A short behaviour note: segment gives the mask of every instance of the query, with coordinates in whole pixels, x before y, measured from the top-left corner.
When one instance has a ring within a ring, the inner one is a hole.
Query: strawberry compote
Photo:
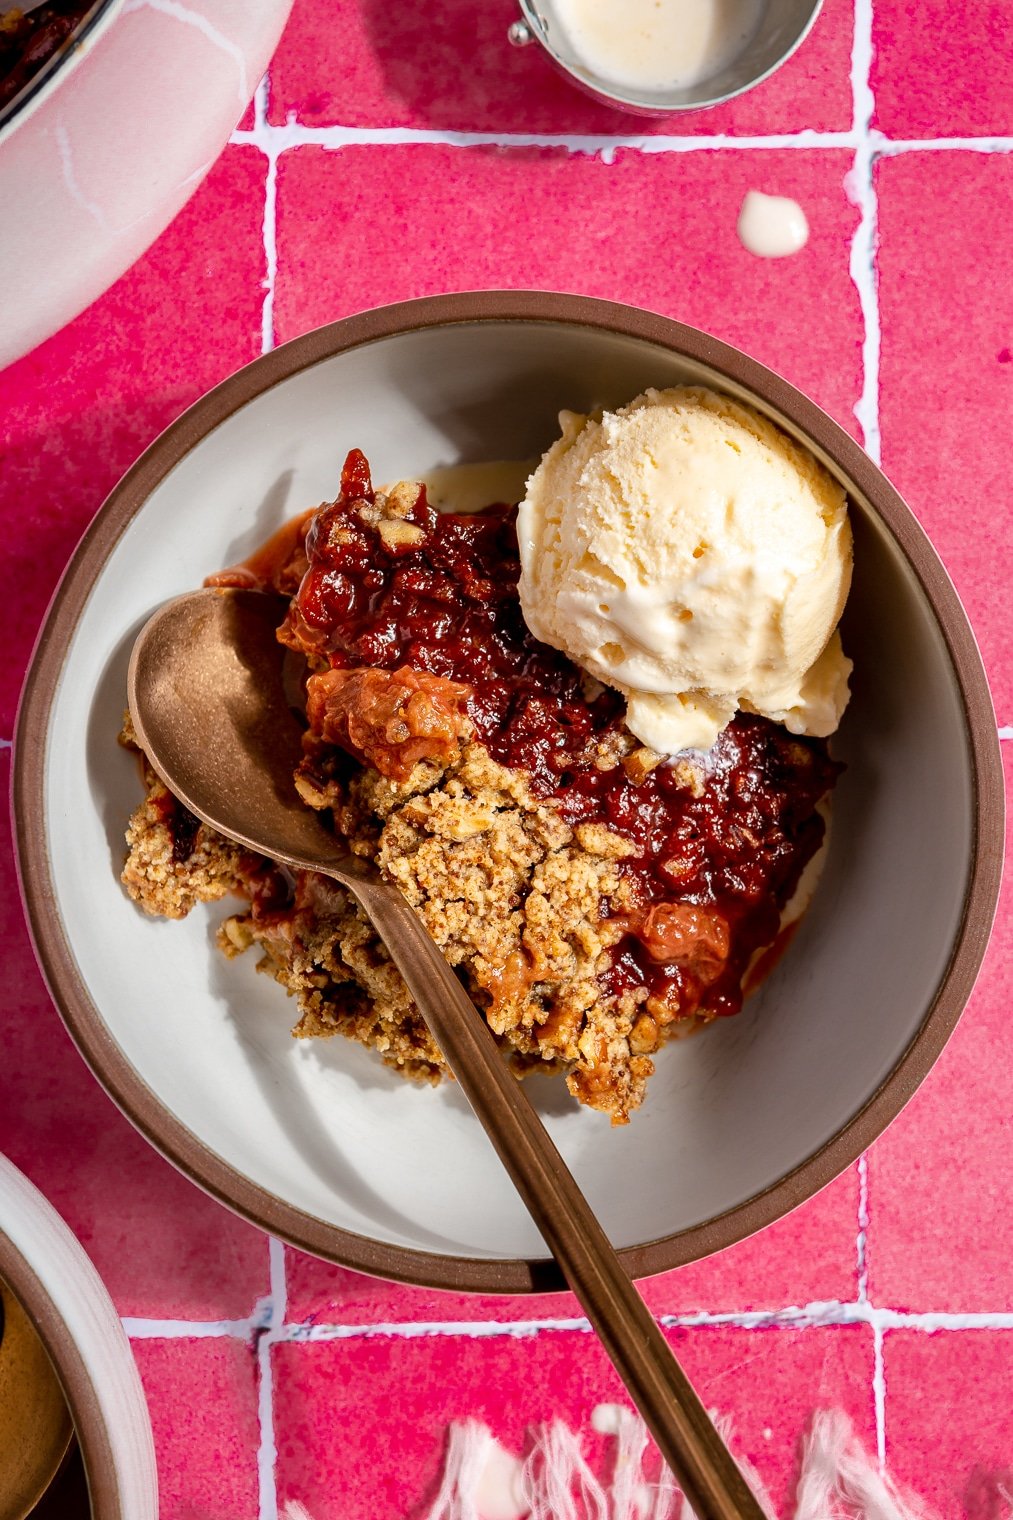
[[[606,995],[646,986],[655,1017],[665,1024],[698,1012],[710,1017],[735,1013],[741,1007],[743,977],[756,952],[775,942],[783,909],[825,833],[818,805],[840,770],[822,741],[797,738],[765,718],[739,713],[708,753],[660,761],[625,731],[621,696],[598,685],[563,655],[536,640],[523,622],[517,592],[519,564],[514,508],[495,504],[476,514],[436,514],[421,486],[402,483],[381,497],[374,492],[364,455],[354,450],[346,460],[338,499],[321,507],[299,534],[300,583],[278,637],[310,659],[309,715],[312,733],[398,780],[418,758],[444,759],[457,738],[478,738],[499,763],[526,772],[532,791],[553,802],[571,825],[601,823],[628,843],[622,906],[603,901],[603,911],[624,928],[600,980]]]

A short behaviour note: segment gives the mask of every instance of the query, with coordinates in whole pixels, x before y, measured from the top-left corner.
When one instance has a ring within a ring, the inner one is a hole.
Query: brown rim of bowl
[[[60,1383],[73,1421],[73,1434],[79,1445],[87,1481],[92,1515],[98,1520],[120,1520],[124,1513],[116,1473],[117,1469],[104,1418],[94,1387],[92,1376],[79,1348],[44,1284],[29,1261],[7,1236],[0,1230],[0,1276],[22,1305],[41,1340]]]
[[[664,316],[593,298],[555,293],[482,291],[430,297],[374,309],[317,329],[264,355],[218,385],[163,432],[116,486],[83,537],[57,589],[35,645],[15,729],[12,798],[19,876],[36,954],[55,1002],[77,1046],[103,1087],[140,1132],[193,1182],[255,1225],[314,1255],[380,1277],[434,1288],[511,1293],[554,1291],[566,1285],[553,1260],[487,1259],[442,1255],[390,1245],[325,1223],[268,1192],[223,1161],[163,1106],[117,1046],[82,982],[57,911],[44,824],[44,756],[51,710],[63,662],[92,585],[129,521],[173,466],[237,409],[295,373],[352,348],[414,330],[467,323],[524,321],[583,326],[652,343],[708,365],[730,381],[748,387],[818,446],[856,484],[898,543],[932,607],[953,664],[964,705],[972,785],[972,855],[962,917],[951,957],[920,1027],[897,1063],[859,1112],[801,1164],[749,1199],[705,1223],[619,1252],[632,1277],[649,1276],[718,1252],[787,1213],[829,1183],[861,1154],[903,1107],[926,1075],[958,1022],[984,955],[997,902],[1002,856],[1004,793],[998,734],[984,669],[965,613],[933,547],[900,496],[854,440],[788,382],[727,344]]]

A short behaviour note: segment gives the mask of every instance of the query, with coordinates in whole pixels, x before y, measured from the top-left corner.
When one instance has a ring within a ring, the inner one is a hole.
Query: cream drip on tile
[[[769,195],[752,190],[747,193],[740,210],[737,226],[738,235],[745,248],[756,256],[768,258],[784,257],[796,253],[806,244],[809,234],[808,223],[804,211],[797,201],[788,197]]]

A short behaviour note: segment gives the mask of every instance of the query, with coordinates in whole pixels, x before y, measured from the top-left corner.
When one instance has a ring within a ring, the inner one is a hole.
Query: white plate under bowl
[[[119,886],[125,820],[140,795],[135,761],[116,746],[130,642],[153,608],[253,549],[288,515],[334,495],[345,450],[363,448],[378,479],[409,476],[441,463],[536,456],[555,436],[557,411],[624,403],[648,386],[702,381],[749,400],[807,443],[842,481],[853,501],[857,569],[844,635],[855,664],[854,697],[835,747],[848,766],[837,788],[832,846],[820,889],[790,952],[744,1012],[662,1052],[643,1107],[624,1130],[571,1101],[561,1080],[535,1078],[529,1087],[559,1148],[634,1273],[655,1272],[718,1249],[786,1212],[844,1168],[902,1107],[952,1031],[980,961],[994,909],[1003,832],[997,733],[979,657],[959,601],[913,516],[855,443],[791,386],[735,350],[669,320],[614,304],[557,295],[486,293],[409,303],[343,321],[275,351],[220,386],[159,438],[112,495],[76,554],[39,640],[16,737],[15,806],[26,900],[40,958],[59,1008],[95,1073],[143,1132],[194,1179],[243,1214],[310,1251],[386,1276],[484,1290],[558,1286],[560,1278],[477,1122],[455,1086],[413,1087],[386,1069],[375,1055],[342,1039],[298,1043],[289,1036],[295,1008],[249,956],[228,963],[212,945],[225,905],[197,910],[182,924],[145,919]]]

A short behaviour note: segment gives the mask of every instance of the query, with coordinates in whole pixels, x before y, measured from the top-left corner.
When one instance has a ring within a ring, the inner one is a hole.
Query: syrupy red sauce
[[[700,796],[680,785],[676,766],[664,763],[634,787],[621,769],[575,780],[573,791],[602,811],[613,830],[637,841],[640,854],[623,867],[634,880],[644,921],[634,914],[630,935],[614,956],[604,982],[611,992],[642,984],[674,1007],[686,1006],[686,968],[677,963],[657,963],[645,952],[644,933],[659,902],[713,906],[729,926],[730,948],[723,971],[706,988],[706,1008],[715,1015],[735,1014],[742,1005],[742,978],[755,951],[776,940],[782,910],[792,894],[803,869],[822,843],[826,826],[815,806],[832,786],[840,767],[830,760],[823,742],[796,738],[768,720],[740,713],[727,727],[709,753]],[[564,810],[573,817],[573,796],[564,799]]]
[[[473,515],[439,514],[427,503],[424,490],[405,521],[424,530],[424,541],[412,548],[387,549],[376,531],[362,524],[354,504],[374,499],[366,461],[354,450],[343,472],[341,493],[335,502],[320,509],[304,541],[309,567],[294,601],[283,640],[306,653],[325,656],[332,668],[372,665],[391,671],[405,665],[472,686],[469,714],[483,743],[500,763],[528,770],[537,793],[554,794],[581,754],[609,727],[619,724],[625,706],[617,693],[606,691],[591,703],[583,696],[587,677],[566,657],[535,639],[523,621],[517,591],[520,568],[513,506],[495,505]]]
[[[494,505],[475,515],[436,514],[422,490],[402,520],[417,529],[412,542],[388,545],[360,513],[374,498],[366,459],[354,450],[346,460],[339,498],[317,511],[305,539],[307,569],[278,637],[333,670],[370,666],[389,673],[407,667],[469,686],[467,705],[477,736],[498,762],[527,771],[535,793],[553,799],[570,823],[602,822],[636,847],[620,869],[633,889],[633,906],[603,908],[627,927],[602,980],[607,993],[646,985],[661,1023],[692,1013],[703,1003],[712,1015],[733,1014],[742,1004],[742,979],[754,952],[776,940],[782,909],[823,837],[825,824],[815,808],[840,771],[823,742],[797,738],[764,718],[739,713],[697,768],[697,789],[687,786],[685,768],[665,761],[636,782],[619,763],[601,769],[601,742],[622,729],[624,704],[618,693],[594,687],[569,659],[535,639],[522,619],[517,589],[520,568],[513,506]]]

